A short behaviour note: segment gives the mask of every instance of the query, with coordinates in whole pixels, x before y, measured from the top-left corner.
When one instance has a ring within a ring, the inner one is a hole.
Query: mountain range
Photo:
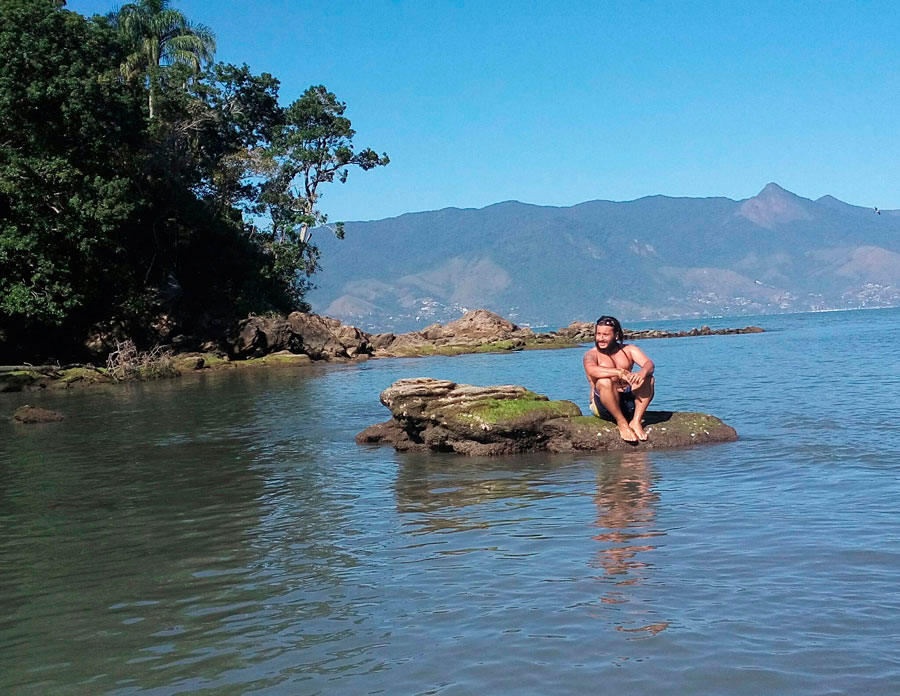
[[[374,221],[346,223],[346,239],[337,241],[323,230],[316,231],[324,265],[309,298],[314,310],[371,331],[406,331],[457,318],[468,309],[487,308],[523,326],[562,326],[573,320],[591,320],[600,314],[613,314],[626,321],[900,305],[900,211],[858,207],[829,196],[810,201],[770,182],[757,196],[739,202],[724,197],[680,198],[656,195],[625,202],[595,200],[568,207],[539,206],[509,200],[479,209],[448,208]]]

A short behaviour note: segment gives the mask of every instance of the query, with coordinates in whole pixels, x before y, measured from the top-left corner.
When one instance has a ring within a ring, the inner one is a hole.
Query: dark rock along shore
[[[487,310],[473,310],[447,325],[433,324],[419,331],[402,334],[369,334],[332,318],[295,312],[286,317],[250,317],[241,321],[226,341],[225,350],[232,359],[259,357],[279,352],[308,355],[313,360],[357,359],[363,357],[408,357],[494,350],[499,351],[572,346],[578,343],[593,341],[594,324],[585,322],[573,322],[567,327],[547,333],[536,333],[528,328],[523,328]],[[636,332],[625,330],[628,340],[763,332],[759,327],[713,330],[704,326],[690,331],[672,332],[653,330]]]
[[[516,385],[503,385],[480,387],[427,378],[398,380],[381,394],[381,401],[393,413],[390,420],[369,427],[357,435],[358,444],[390,445],[401,451],[444,451],[470,455],[502,455],[530,451],[571,452],[667,448],[738,440],[736,431],[716,417],[703,413],[652,411],[647,413],[644,420],[649,437],[645,442],[629,443],[622,440],[614,423],[590,416],[585,418],[577,405],[570,401],[554,401]]]
[[[284,317],[249,317],[238,322],[224,339],[216,352],[175,354],[166,377],[199,370],[263,366],[297,367],[316,361],[345,361],[387,357],[411,357],[574,347],[580,343],[593,341],[593,323],[573,322],[567,327],[545,333],[535,333],[486,310],[472,310],[457,320],[444,325],[434,324],[420,331],[403,334],[369,334],[332,318],[296,312]],[[91,365],[43,366],[0,366],[0,392],[52,388],[63,389],[115,381],[105,370]],[[638,339],[762,332],[760,327],[711,330],[706,326],[685,332],[647,331],[637,332],[626,331],[626,339]]]

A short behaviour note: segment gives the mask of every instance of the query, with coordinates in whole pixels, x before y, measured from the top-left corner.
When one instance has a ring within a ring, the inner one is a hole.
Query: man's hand
[[[629,372],[622,370],[621,380],[631,386],[632,390],[639,389],[645,381],[646,377],[643,371],[635,372]]]

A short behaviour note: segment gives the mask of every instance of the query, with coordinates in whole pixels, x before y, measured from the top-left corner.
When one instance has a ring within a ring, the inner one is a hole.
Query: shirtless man
[[[598,417],[610,418],[615,421],[622,439],[628,442],[644,441],[648,437],[642,426],[642,418],[654,396],[655,381],[653,376],[654,364],[637,346],[623,344],[624,334],[618,320],[609,316],[603,316],[595,323],[595,346],[585,354],[583,361],[585,372],[591,387],[591,411]],[[632,371],[635,365],[639,367],[639,371]]]

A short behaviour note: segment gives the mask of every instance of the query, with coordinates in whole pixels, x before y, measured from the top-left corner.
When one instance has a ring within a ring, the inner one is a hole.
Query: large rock
[[[419,331],[396,335],[388,334],[378,336],[377,351],[378,356],[407,355],[428,352],[427,348],[462,347],[476,347],[503,341],[512,343],[503,349],[519,347],[528,339],[532,339],[535,335],[531,329],[523,329],[500,316],[487,310],[480,309],[468,312],[459,319],[443,325],[435,323]],[[389,336],[393,337],[389,341],[385,338]]]
[[[561,452],[670,447],[737,440],[736,432],[717,418],[706,414],[673,412],[648,412],[645,418],[649,439],[640,443],[628,443],[622,440],[614,423],[592,417],[583,417],[577,405],[570,401],[554,401],[516,385],[502,385],[481,387],[427,378],[398,380],[381,394],[381,401],[392,413],[391,420],[367,428],[356,437],[359,444],[389,444],[402,451],[449,451],[471,455],[497,455],[542,450]]]
[[[13,415],[13,422],[25,424],[43,423],[54,422],[63,420],[64,416],[58,412],[38,407],[34,407],[26,404],[18,408]]]
[[[395,334],[391,333],[383,333],[379,334],[370,335],[369,340],[373,350],[377,351],[385,348],[391,344],[396,338]]]
[[[635,444],[622,440],[615,423],[591,416],[559,419],[546,422],[542,428],[547,438],[546,449],[555,452],[668,448],[733,441],[738,439],[736,431],[714,416],[702,413],[692,412],[648,411],[642,421],[649,437],[647,441]]]
[[[264,356],[273,353],[287,351],[297,354],[304,354],[315,360],[328,360],[352,358],[361,355],[370,355],[373,351],[366,334],[354,327],[348,326],[333,318],[299,312],[295,312],[286,317],[250,317],[239,322],[229,342],[229,352],[232,357],[239,359]]]
[[[288,316],[288,321],[296,335],[300,337],[302,350],[293,352],[302,352],[315,359],[351,358],[361,354],[371,354],[372,350],[366,334],[355,327],[344,325],[337,319],[299,312],[294,312]]]
[[[398,380],[381,394],[381,402],[390,409],[393,420],[368,429],[356,437],[359,442],[378,442],[393,445],[399,449],[453,451],[466,454],[487,455],[505,454],[539,448],[543,436],[540,425],[545,421],[580,414],[578,407],[570,401],[551,401],[520,386],[506,385],[482,387],[426,378]]]
[[[423,336],[431,340],[443,339],[450,340],[472,340],[476,339],[499,340],[509,338],[521,331],[518,326],[498,315],[487,310],[481,309],[468,312],[460,318],[445,325],[435,324],[422,331]]]
[[[241,321],[237,328],[236,334],[230,342],[229,351],[234,358],[260,357],[272,352],[287,350],[294,352],[302,352],[302,339],[294,331],[290,323],[284,317],[262,317],[252,316]]]

